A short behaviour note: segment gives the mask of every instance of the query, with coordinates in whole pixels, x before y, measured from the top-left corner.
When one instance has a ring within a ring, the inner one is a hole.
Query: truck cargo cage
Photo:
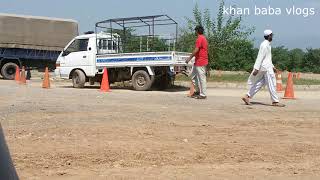
[[[110,39],[106,39],[103,41],[98,40],[98,37],[96,43],[99,55],[111,51],[103,51],[103,49],[109,49],[115,50],[119,53],[146,52],[173,51],[176,49],[176,44],[178,36],[178,23],[171,18],[167,15],[155,15],[153,16],[132,17],[126,18],[121,18],[111,19],[103,21],[96,23],[95,30],[97,37],[99,33],[105,33],[110,34]],[[156,34],[156,28],[160,28],[161,25],[161,28],[166,28],[166,30],[172,30],[169,35],[160,34]]]

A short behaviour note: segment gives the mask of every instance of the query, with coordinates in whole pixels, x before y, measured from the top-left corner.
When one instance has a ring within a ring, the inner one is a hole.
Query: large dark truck
[[[0,14],[0,73],[3,79],[14,79],[15,72],[17,66],[21,67],[24,66],[28,70],[34,69],[42,71],[46,66],[51,70],[55,70],[55,63],[59,55],[67,43],[76,36],[78,35],[78,24],[75,20],[53,18],[5,14]]]

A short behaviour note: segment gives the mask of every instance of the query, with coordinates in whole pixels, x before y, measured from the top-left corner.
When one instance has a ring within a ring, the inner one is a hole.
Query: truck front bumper
[[[56,68],[54,72],[56,78],[61,78],[60,69]]]

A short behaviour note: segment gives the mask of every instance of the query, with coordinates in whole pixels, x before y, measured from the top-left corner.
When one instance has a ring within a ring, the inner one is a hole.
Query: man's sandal
[[[201,94],[196,92],[194,93],[190,96],[188,97],[192,98],[195,98]]]
[[[242,99],[246,105],[250,105],[250,103],[249,98],[245,97],[242,98]]]
[[[203,96],[199,95],[200,96],[196,96],[195,99],[207,99],[207,96]]]

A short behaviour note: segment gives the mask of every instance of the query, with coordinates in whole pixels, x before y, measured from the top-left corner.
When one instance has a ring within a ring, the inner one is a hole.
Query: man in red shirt
[[[193,57],[195,57],[195,61],[192,72],[191,76],[193,85],[195,86],[195,92],[191,97],[198,99],[205,99],[207,98],[206,91],[206,67],[208,64],[208,43],[205,36],[203,34],[205,29],[201,26],[196,26],[195,30],[197,35],[198,36],[196,41],[195,48],[190,56],[186,61],[186,63],[189,63]]]

